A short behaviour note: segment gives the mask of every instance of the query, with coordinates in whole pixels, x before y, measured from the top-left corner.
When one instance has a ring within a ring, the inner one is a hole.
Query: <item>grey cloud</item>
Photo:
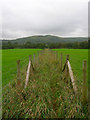
[[[52,34],[62,36],[87,36],[88,30],[88,21],[87,23],[88,17],[88,11],[87,13],[88,5],[88,1],[86,0],[46,0],[7,0],[3,0],[2,4],[2,8],[3,30],[3,38],[11,38],[9,39],[20,37],[32,35],[41,34]]]

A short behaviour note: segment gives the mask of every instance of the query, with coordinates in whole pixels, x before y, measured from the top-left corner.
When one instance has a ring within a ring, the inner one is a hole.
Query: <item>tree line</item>
[[[48,44],[44,43],[36,43],[38,44],[34,43],[27,42],[23,44],[18,44],[17,42],[13,43],[9,41],[10,42],[4,43],[2,43],[2,49],[9,49],[22,48],[36,48],[36,49],[40,48],[41,49],[48,48],[52,49],[57,48],[64,48],[77,49],[86,49],[90,48],[90,39],[88,43],[88,41],[81,42],[77,42],[71,43],[72,42],[68,43],[46,43]]]

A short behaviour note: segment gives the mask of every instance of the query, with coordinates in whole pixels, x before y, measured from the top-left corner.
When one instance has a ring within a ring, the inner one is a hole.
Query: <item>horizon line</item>
[[[52,36],[64,38],[88,38],[88,36],[62,36],[58,35],[48,34],[42,35],[44,34],[39,34],[37,35],[38,34],[34,35],[24,36],[13,38],[0,38],[0,40],[14,40],[22,38],[30,37],[37,36]]]

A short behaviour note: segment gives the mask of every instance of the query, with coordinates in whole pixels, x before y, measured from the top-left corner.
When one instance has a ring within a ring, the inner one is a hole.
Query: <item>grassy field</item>
[[[37,54],[38,51],[40,51],[40,49],[11,49],[7,50],[2,50],[2,67],[3,65],[2,70],[2,84],[3,86],[9,83],[10,81],[11,83],[16,76],[17,70],[17,64],[16,62],[19,58],[21,61],[21,69],[23,66],[24,68],[27,63],[28,65],[29,55]]]
[[[63,54],[63,64],[64,64],[66,59],[66,55],[69,54],[69,58],[72,68],[72,69],[74,73],[75,78],[77,82],[77,84],[81,84],[82,82],[82,75],[83,61],[86,60],[87,60],[87,82],[88,80],[88,50],[86,49],[55,49],[55,51],[58,51],[58,56],[60,56],[61,51]]]
[[[86,118],[88,117],[87,110],[87,105],[83,107],[81,103],[81,98],[82,96],[81,91],[82,87],[81,83],[82,83],[82,77],[80,80],[81,80],[77,85],[79,89],[78,88],[78,93],[76,97],[75,96],[73,92],[73,89],[69,81],[70,79],[69,77],[67,80],[63,80],[63,75],[61,71],[60,64],[60,60],[59,53],[57,59],[55,58],[54,51],[53,53],[47,50],[46,50],[38,55],[34,64],[33,63],[35,70],[33,71],[32,69],[31,72],[28,85],[26,89],[24,89],[25,81],[25,69],[23,70],[23,74],[21,74],[22,78],[21,79],[21,84],[22,85],[18,86],[16,81],[12,81],[14,82],[8,86],[4,88],[3,93],[3,118],[49,118]],[[76,68],[78,68],[79,67],[75,67],[74,69],[74,63],[75,65],[77,60],[77,64],[80,56],[81,50],[77,55],[77,52],[78,50],[74,51],[76,50],[56,50],[59,52],[63,51],[63,60],[68,52],[70,55],[70,60],[74,71],[74,75],[78,78],[76,75],[76,69],[79,71],[81,70]],[[82,67],[82,63],[83,58],[87,60],[86,56],[81,58],[79,62],[81,65],[78,65]],[[78,56],[76,60],[74,61],[75,57],[72,57],[74,59],[71,62],[71,56],[74,56],[72,55]],[[83,50],[83,54],[86,55],[87,55],[87,50]],[[73,55],[72,52],[71,51],[75,52],[74,53]],[[63,63],[66,61],[64,59]],[[82,74],[82,73],[83,72],[79,73]],[[78,80],[79,80],[79,79],[75,79]],[[67,81],[68,79],[68,83]]]
[[[17,70],[16,62],[19,58],[21,61],[21,68],[25,66],[27,63],[28,65],[28,56],[30,55],[37,54],[37,51],[41,51],[38,49],[12,49],[10,50],[3,50],[2,53],[2,67],[3,65],[2,72],[2,80],[3,80],[2,82],[3,86],[7,84],[12,81],[13,81],[14,76],[15,77]],[[77,49],[55,49],[55,51],[58,51],[58,56],[60,59],[60,54],[62,51],[63,55],[63,64],[64,64],[66,59],[66,55],[69,54],[70,56],[70,60],[72,67],[72,68],[74,72],[77,83],[82,82],[82,66],[83,60],[87,60],[88,62],[88,50],[81,49],[83,50]],[[88,75],[87,73],[87,77],[88,79]]]
[[[0,120],[2,115],[2,109],[1,111],[2,107],[1,109],[2,97],[2,71],[1,73],[2,69],[2,50],[0,50]]]

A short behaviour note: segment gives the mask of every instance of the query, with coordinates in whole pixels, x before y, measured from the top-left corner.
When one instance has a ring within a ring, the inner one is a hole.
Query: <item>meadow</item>
[[[39,53],[36,57],[35,61],[32,61],[34,66],[35,70],[31,70],[31,72],[27,88],[25,89],[24,90],[26,71],[26,65],[22,66],[21,79],[21,83],[22,84],[18,85],[16,80],[12,78],[13,82],[3,89],[3,109],[2,114],[3,112],[3,118],[51,118],[87,118],[88,116],[87,108],[87,104],[83,107],[81,102],[82,100],[82,91],[81,93],[82,87],[82,63],[84,59],[88,60],[88,50],[82,50],[58,49],[54,49],[53,52],[48,50],[45,50]],[[71,84],[70,83],[70,79],[68,76],[67,80],[63,80],[63,75],[60,66],[60,55],[61,51],[63,54],[63,66],[64,64],[66,59],[66,55],[69,54],[70,56],[70,62],[74,73],[75,79],[76,84],[78,88],[78,93],[76,97],[74,93],[73,94],[73,89]],[[58,51],[58,56],[56,59],[55,55],[55,51]],[[27,53],[27,59],[24,61],[28,60],[28,55]],[[37,49],[36,52],[37,54]],[[22,55],[23,57],[23,52]]]
[[[42,50],[40,49],[9,49],[7,50],[2,50],[2,67],[3,65],[2,70],[2,82],[3,86],[4,86],[10,82],[13,81],[14,77],[16,77],[17,69],[17,64],[16,62],[19,58],[21,61],[21,69],[24,68],[25,65],[28,64],[29,55],[32,55],[33,58],[33,54],[36,54],[37,56],[38,51]],[[69,54],[70,58],[70,60],[73,71],[74,72],[77,83],[82,82],[82,68],[83,60],[87,60],[87,65],[88,63],[88,50],[86,49],[53,49],[58,52],[58,57],[60,60],[60,54],[62,51],[63,55],[63,66],[64,64],[66,59],[66,55]],[[87,77],[88,79],[88,75],[87,73]],[[88,66],[87,67],[88,69]]]
[[[83,72],[82,67],[83,69],[83,61],[86,60],[87,62],[87,84],[88,82],[88,70],[89,72],[88,67],[88,49],[55,49],[55,51],[58,51],[58,56],[60,56],[61,51],[63,54],[63,64],[64,64],[66,59],[66,55],[69,55],[69,59],[72,67],[73,73],[74,71],[74,76],[76,80],[77,84],[81,84],[82,82],[83,73],[82,75]]]
[[[2,85],[4,86],[8,84],[8,83],[14,81],[12,80],[16,77],[17,71],[17,60],[20,60],[21,61],[20,65],[22,70],[22,67],[23,69],[26,64],[28,65],[29,55],[37,54],[37,51],[40,51],[40,49],[9,49],[7,50],[2,50]]]

